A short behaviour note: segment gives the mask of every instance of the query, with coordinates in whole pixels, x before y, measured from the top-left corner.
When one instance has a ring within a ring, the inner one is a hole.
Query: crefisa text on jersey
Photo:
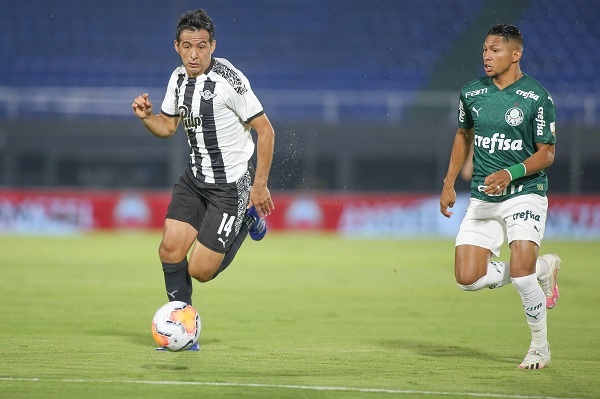
[[[510,138],[506,138],[506,135],[502,133],[494,133],[491,138],[475,134],[474,139],[474,145],[478,147],[486,149],[491,154],[498,150],[499,151],[519,151],[523,149],[523,141],[519,139],[514,140]]]
[[[542,136],[544,131],[544,127],[546,126],[546,122],[544,119],[544,108],[539,106],[537,115],[535,119],[536,123],[536,133],[538,136]]]
[[[538,95],[534,92],[533,91],[525,92],[521,90],[517,90],[515,93],[527,99],[528,98],[530,98],[536,101],[539,100],[539,95]]]

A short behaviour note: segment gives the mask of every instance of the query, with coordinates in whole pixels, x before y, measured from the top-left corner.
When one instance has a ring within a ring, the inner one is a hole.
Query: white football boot
[[[542,276],[538,276],[538,280],[543,290],[546,297],[546,307],[550,309],[554,308],[559,298],[559,292],[557,282],[557,273],[560,268],[561,260],[557,254],[547,254],[539,257],[549,264],[550,268],[548,275]]]
[[[530,348],[521,364],[518,367],[518,369],[539,369],[547,367],[549,365],[551,357],[549,344],[547,344],[545,348],[541,349]]]

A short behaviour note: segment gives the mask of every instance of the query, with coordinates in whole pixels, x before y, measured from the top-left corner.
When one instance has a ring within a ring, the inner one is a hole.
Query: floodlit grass
[[[201,352],[155,353],[149,325],[154,311],[166,301],[157,249],[160,235],[152,233],[93,234],[80,237],[0,237],[0,337],[0,398],[251,398],[433,398],[437,397],[600,398],[600,347],[598,242],[545,242],[541,253],[556,252],[564,259],[559,279],[562,297],[556,308],[548,312],[553,358],[550,368],[533,372],[515,369],[528,349],[530,336],[516,291],[511,286],[468,294],[457,289],[453,276],[453,242],[448,240],[359,240],[312,234],[270,234],[261,243],[247,240],[231,267],[213,282],[195,285],[194,304],[202,316]]]

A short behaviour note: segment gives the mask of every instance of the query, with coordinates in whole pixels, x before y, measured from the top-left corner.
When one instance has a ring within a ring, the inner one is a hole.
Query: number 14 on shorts
[[[224,231],[225,233],[225,237],[228,237],[232,230],[234,222],[236,218],[236,216],[234,215],[230,215],[224,212],[217,234],[221,235]]]

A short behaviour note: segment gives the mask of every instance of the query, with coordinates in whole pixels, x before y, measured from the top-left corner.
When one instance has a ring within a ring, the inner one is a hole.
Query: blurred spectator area
[[[283,88],[409,90],[421,88],[444,54],[452,48],[482,7],[482,2],[477,0],[453,0],[416,2],[399,0],[324,0],[311,2],[292,0],[267,0],[255,1],[237,0],[202,2],[177,0],[131,1],[109,0],[86,2],[71,0],[28,0],[17,2],[4,2],[0,16],[0,26],[3,61],[0,67],[0,85],[24,86],[161,86],[179,60],[172,45],[177,18],[183,11],[203,7],[212,17],[216,27],[217,55],[231,60],[246,72],[255,86],[266,89]]]
[[[311,188],[324,189],[437,191],[447,163],[456,123],[456,107],[459,88],[482,74],[481,45],[490,26],[500,22],[518,24],[526,38],[522,69],[540,81],[552,93],[557,109],[559,148],[551,173],[555,190],[567,192],[600,192],[599,128],[600,124],[600,51],[600,2],[596,0],[259,0],[194,1],[188,0],[105,0],[101,1],[59,0],[0,1],[0,185],[169,187],[185,163],[186,146],[184,134],[168,144],[149,136],[131,113],[130,103],[136,95],[148,91],[157,111],[169,76],[180,60],[173,48],[176,20],[184,11],[204,7],[216,26],[217,57],[227,58],[246,74],[278,132],[273,187],[285,189]]]
[[[85,2],[74,0],[27,0],[13,2],[3,1],[0,17],[0,48],[3,56],[0,65],[0,86],[162,86],[178,59],[171,45],[178,16],[185,10],[204,7],[213,18],[216,27],[217,55],[231,60],[247,73],[255,87],[263,89],[325,89],[414,90],[423,88],[435,68],[452,68],[441,63],[461,41],[471,26],[480,24],[482,13],[500,5],[518,7],[510,22],[520,25],[526,40],[525,67],[553,92],[573,91],[596,94],[600,89],[600,79],[595,72],[600,56],[596,50],[600,42],[600,4],[595,0],[495,1],[473,0],[323,0],[311,2],[296,0],[235,0],[204,2],[177,0],[120,1],[112,0]],[[498,21],[485,20],[477,32],[481,42],[489,25]],[[473,76],[481,73],[480,65],[474,65]],[[479,46],[471,51],[478,53]]]
[[[408,110],[418,90],[444,90],[456,93],[462,85],[481,74],[480,45],[489,26],[500,21],[519,24],[526,40],[523,69],[542,82],[556,98],[559,94],[564,98],[558,119],[589,124],[600,120],[600,107],[595,100],[600,89],[600,75],[596,73],[600,52],[595,51],[600,41],[600,3],[596,0],[501,0],[422,0],[323,0],[311,2],[296,0],[235,0],[204,2],[185,0],[165,0],[131,1],[109,0],[86,2],[71,0],[26,0],[17,2],[3,1],[0,16],[0,89],[0,117],[12,109],[6,104],[7,88],[65,87],[70,88],[161,88],[155,94],[161,98],[168,76],[180,61],[172,46],[177,18],[186,10],[204,7],[213,18],[216,28],[217,47],[216,56],[228,58],[247,75],[257,93],[281,98],[280,118],[326,118],[330,123],[340,117],[382,119],[396,121]],[[360,113],[351,102],[337,112],[323,109],[360,95],[347,92],[363,91],[366,98],[376,97],[374,106]],[[98,97],[98,103],[87,107],[91,114],[104,114],[108,111],[90,109],[107,101]],[[443,88],[431,78],[438,74],[446,81]]]

